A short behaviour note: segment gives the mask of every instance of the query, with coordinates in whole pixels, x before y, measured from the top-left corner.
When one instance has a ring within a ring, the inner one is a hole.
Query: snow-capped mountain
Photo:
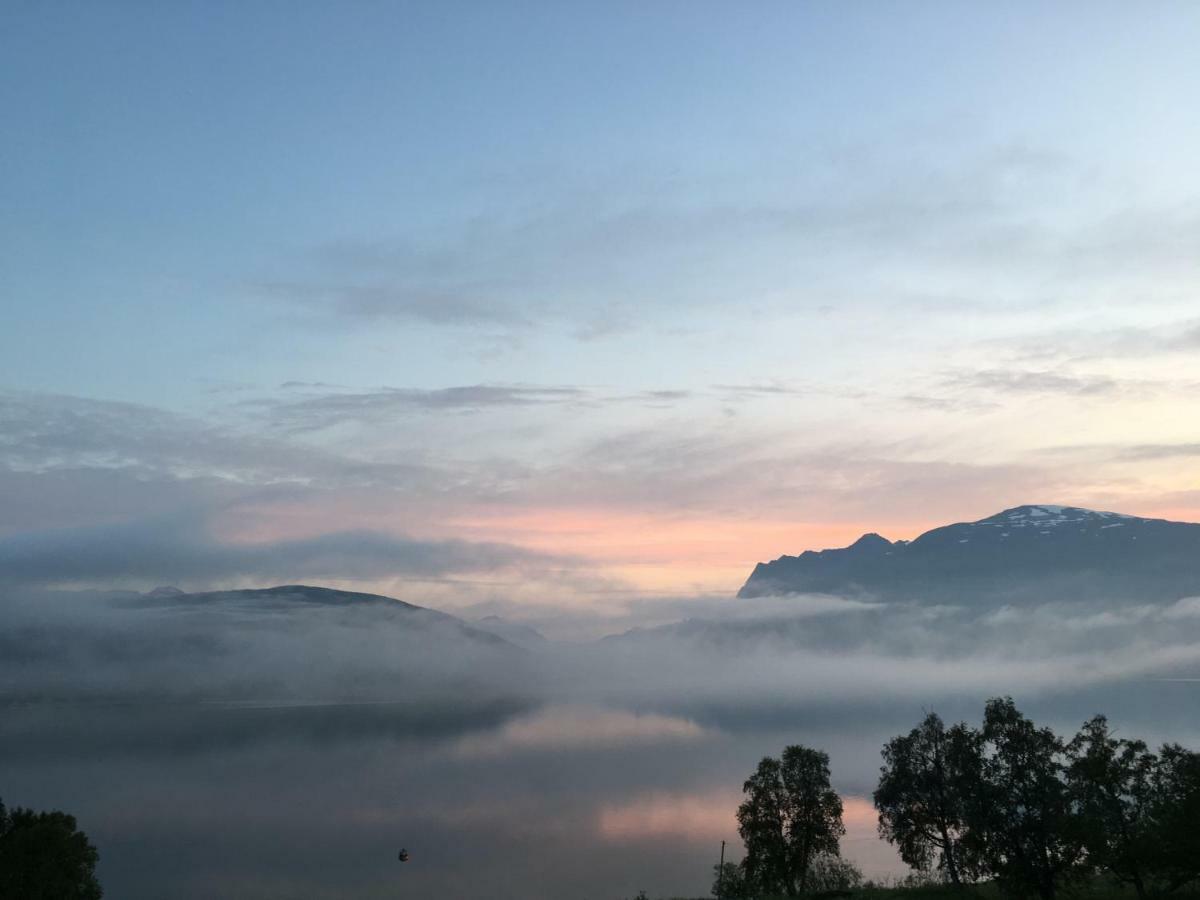
[[[930,530],[911,541],[892,541],[871,532],[845,548],[806,552],[757,565],[738,597],[802,593],[867,594],[901,599],[960,602],[995,599],[1007,601],[1104,598],[1155,599],[1200,595],[1200,524],[1176,522],[1056,505],[1022,505],[974,522],[952,524]]]

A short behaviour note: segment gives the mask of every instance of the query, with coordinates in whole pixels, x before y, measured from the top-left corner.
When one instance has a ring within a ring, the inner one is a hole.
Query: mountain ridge
[[[1200,594],[1200,524],[1139,517],[1127,514],[1052,504],[1026,504],[971,522],[961,522],[932,528],[910,541],[891,541],[871,531],[846,547],[804,552],[757,565],[737,595],[741,598],[802,593],[868,595],[891,599],[947,601],[947,595],[991,596],[1012,601],[1031,599],[1039,591],[1087,591],[1089,596],[1165,599]]]
[[[128,595],[127,605],[165,609],[172,606],[239,609],[245,611],[285,613],[305,609],[339,609],[364,611],[374,609],[386,614],[395,614],[426,627],[440,627],[480,643],[522,649],[503,635],[450,614],[383,595],[310,585],[291,584],[268,587],[190,592],[171,587],[158,587],[151,591]]]

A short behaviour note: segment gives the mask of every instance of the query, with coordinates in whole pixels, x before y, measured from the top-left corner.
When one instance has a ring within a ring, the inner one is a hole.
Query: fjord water
[[[518,646],[456,619],[387,600],[305,588],[201,595],[58,595],[9,605],[2,666],[5,701],[0,736],[5,801],[69,809],[100,848],[100,879],[113,897],[585,897],[705,895],[721,839],[738,855],[735,813],[742,782],[760,758],[798,741],[830,753],[834,785],[847,805],[843,852],[872,876],[902,874],[894,852],[875,837],[871,803],[883,740],[911,728],[930,707],[950,720],[978,721],[986,696],[1010,692],[1035,719],[1070,734],[1090,714],[1105,712],[1125,734],[1200,744],[1200,695],[1190,677],[1200,656],[1200,604],[1187,600],[1134,604],[1049,601],[1032,607],[970,609],[803,596],[708,604],[696,618],[595,641]]]
[[[486,712],[456,731],[422,734],[420,725],[377,734],[379,711],[363,714],[372,724],[356,723],[357,713],[338,714],[336,727],[311,710],[66,710],[58,708],[54,717],[74,716],[87,733],[111,730],[114,718],[138,717],[151,730],[158,718],[186,714],[200,730],[229,734],[222,742],[142,741],[137,748],[93,747],[84,733],[56,735],[70,744],[32,753],[5,751],[6,781],[20,793],[73,810],[101,850],[100,875],[110,895],[131,898],[172,897],[612,897],[680,892],[702,895],[719,840],[736,840],[733,817],[740,780],[761,755],[797,733],[750,737],[711,733],[684,720],[586,708],[549,710],[490,724]],[[849,850],[872,869],[894,868],[885,848],[877,848],[865,803],[849,802]],[[25,709],[8,726],[25,728],[44,710]],[[411,851],[408,865],[396,860],[401,845]]]

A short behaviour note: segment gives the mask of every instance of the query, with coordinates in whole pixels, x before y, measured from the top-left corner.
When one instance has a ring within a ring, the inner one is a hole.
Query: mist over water
[[[875,838],[871,801],[883,740],[913,726],[926,708],[976,722],[986,696],[1010,692],[1033,718],[1069,733],[1094,712],[1106,712],[1124,734],[1200,744],[1200,693],[1184,677],[1200,668],[1200,616],[1193,601],[1145,605],[1057,602],[1031,608],[918,607],[819,597],[695,603],[702,616],[592,641],[514,645],[449,617],[397,604],[336,602],[294,591],[280,596],[196,595],[197,599],[119,594],[27,594],[5,598],[0,661],[0,755],[6,802],[70,809],[101,850],[101,880],[115,897],[390,897],[401,896],[618,898],[635,894],[704,896],[721,839],[739,856],[735,816],[742,782],[760,758],[796,741],[825,749],[847,811],[843,853],[875,877],[905,872],[892,850]],[[395,859],[401,845],[413,855],[406,865]]]

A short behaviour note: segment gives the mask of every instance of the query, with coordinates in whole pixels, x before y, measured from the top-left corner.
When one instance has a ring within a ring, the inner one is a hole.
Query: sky
[[[0,39],[0,581],[38,587],[230,587],[304,581],[374,590],[437,608],[511,613],[567,607],[623,617],[639,601],[733,594],[758,560],[849,542],[869,530],[897,539],[1026,503],[1059,503],[1200,520],[1200,116],[1195,114],[1200,8],[1190,3],[368,3],[8,3]]]

